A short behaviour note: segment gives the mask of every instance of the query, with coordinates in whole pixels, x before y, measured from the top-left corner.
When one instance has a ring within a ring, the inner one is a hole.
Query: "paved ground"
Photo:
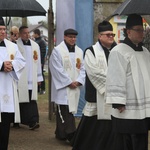
[[[48,117],[48,113],[44,112],[40,112],[40,128],[37,130],[33,131],[29,130],[26,126],[22,126],[20,127],[22,128],[18,129],[11,128],[11,131],[9,145],[9,149],[7,150],[71,150],[71,146],[67,142],[59,141],[54,138],[55,122],[56,121],[49,121]]]
[[[46,77],[46,94],[42,95],[39,95],[38,105],[40,117],[40,128],[37,130],[31,131],[33,130],[29,130],[27,126],[23,126],[22,124],[20,129],[15,129],[12,127],[11,126],[10,135],[9,146],[8,150],[71,150],[71,146],[67,142],[61,141],[56,140],[55,137],[54,130],[55,132],[55,115],[54,115],[52,120],[50,121],[48,118],[48,82]]]
[[[70,150],[72,149],[69,143],[63,141],[59,141],[55,139],[54,135],[55,125],[55,121],[49,121],[47,112],[40,112],[40,125],[41,125],[39,129],[34,131],[29,130],[26,126],[22,126],[20,127],[22,128],[18,129],[11,128],[10,140],[9,145],[9,149],[7,150]],[[150,144],[149,145],[149,150],[150,150]],[[149,138],[149,143],[150,143],[150,139]],[[77,121],[79,121],[78,119]]]
[[[54,118],[51,122],[48,118],[48,91],[46,91],[46,94],[44,95],[39,95],[39,99],[38,104],[40,116],[40,128],[37,130],[33,131],[29,130],[27,126],[23,126],[22,124],[20,129],[15,129],[11,127],[10,135],[9,146],[8,150],[70,150],[72,149],[69,143],[63,141],[59,141],[55,139],[54,130],[55,132],[55,120]],[[150,137],[149,139],[149,150],[150,150]],[[79,119],[76,119],[77,123],[79,122]],[[48,89],[48,85],[47,85],[46,89]],[[55,117],[56,116],[52,117],[55,118]],[[45,83],[47,84],[49,83]]]

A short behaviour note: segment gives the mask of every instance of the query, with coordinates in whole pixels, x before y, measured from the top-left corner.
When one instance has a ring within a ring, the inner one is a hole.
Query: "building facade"
[[[94,11],[94,42],[97,41],[97,27],[100,22],[110,17],[113,13],[119,6],[124,0],[94,0],[94,6],[93,4],[94,9],[93,13]]]

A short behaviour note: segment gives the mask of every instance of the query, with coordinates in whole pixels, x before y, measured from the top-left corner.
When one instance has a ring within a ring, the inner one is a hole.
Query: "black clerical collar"
[[[5,41],[0,41],[0,46],[6,47],[5,43],[3,42]]]
[[[15,41],[10,41],[12,42],[16,44],[18,43]]]
[[[116,46],[116,42],[112,43],[111,47],[110,48],[110,49],[107,48],[103,46],[100,40],[98,40],[99,43],[102,47],[104,51],[106,58],[107,62],[108,60],[109,54],[111,49],[115,46]]]
[[[122,42],[126,44],[136,51],[143,51],[143,47],[142,49],[143,43],[142,42],[137,45],[133,44],[131,40],[127,37],[128,38],[123,39],[125,40]]]
[[[101,45],[104,51],[107,62],[108,61],[108,57],[109,57],[110,50],[103,46],[100,40],[98,40],[100,45]]]
[[[24,41],[23,39],[22,41],[24,45],[31,45],[30,40]]]
[[[75,45],[72,46],[67,43],[66,44],[66,40],[65,43],[70,53],[71,52],[75,52]]]

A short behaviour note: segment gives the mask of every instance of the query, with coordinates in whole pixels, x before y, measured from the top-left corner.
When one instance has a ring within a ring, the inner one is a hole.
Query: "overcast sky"
[[[29,20],[31,24],[36,24],[40,21],[42,20],[47,21],[47,13],[46,16],[40,16],[28,17]],[[49,8],[49,0],[35,0],[40,4],[41,4],[42,7],[47,11]],[[51,0],[54,2],[52,3],[56,2],[56,0]],[[54,5],[56,4],[52,4]],[[54,6],[54,7],[55,7],[56,6]]]

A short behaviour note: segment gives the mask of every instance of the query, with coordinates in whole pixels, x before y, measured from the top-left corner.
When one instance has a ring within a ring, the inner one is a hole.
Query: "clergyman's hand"
[[[72,89],[78,88],[77,87],[77,86],[75,82],[73,82],[69,85],[67,86]]]
[[[125,106],[121,106],[123,107],[119,107],[117,108],[120,113],[121,113],[125,110]]]
[[[12,71],[13,68],[12,63],[11,61],[5,61],[4,64],[4,70],[5,72],[9,72]]]
[[[74,82],[76,86],[81,86],[82,84],[76,81]]]

